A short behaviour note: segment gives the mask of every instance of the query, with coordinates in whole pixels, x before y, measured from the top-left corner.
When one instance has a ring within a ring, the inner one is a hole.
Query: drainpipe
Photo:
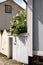
[[[27,5],[27,1],[26,0],[22,0],[26,3]]]

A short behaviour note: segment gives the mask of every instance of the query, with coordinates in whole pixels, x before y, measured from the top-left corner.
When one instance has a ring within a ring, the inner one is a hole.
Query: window
[[[12,6],[10,5],[5,5],[5,13],[12,13]]]

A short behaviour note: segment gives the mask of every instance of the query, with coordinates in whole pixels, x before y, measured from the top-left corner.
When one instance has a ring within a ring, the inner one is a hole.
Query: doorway
[[[9,55],[11,59],[12,57],[12,38],[9,38]]]

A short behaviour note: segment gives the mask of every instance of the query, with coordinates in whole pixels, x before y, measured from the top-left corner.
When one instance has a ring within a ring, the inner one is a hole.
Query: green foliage
[[[17,14],[16,13],[16,16],[13,16],[11,23],[10,21],[11,26],[10,30],[11,34],[16,34],[25,33],[27,31],[26,20],[26,12],[27,11],[23,10],[19,12],[21,13]]]

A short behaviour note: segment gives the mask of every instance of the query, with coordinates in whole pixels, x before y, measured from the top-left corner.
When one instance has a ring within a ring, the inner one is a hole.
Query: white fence
[[[7,42],[8,38],[7,40],[7,33],[5,29],[2,35],[2,41],[1,46],[2,44],[1,49],[1,53],[5,54],[6,56],[8,52],[7,51],[7,46],[8,40]]]
[[[11,57],[12,57],[13,60],[16,60],[23,63],[27,63],[28,65],[28,52],[27,54],[28,50],[27,51],[28,40],[27,42],[28,35],[12,35],[14,36],[9,35],[9,34],[5,29],[3,33],[2,36],[0,32],[0,52],[7,56],[8,58]]]
[[[1,31],[0,34],[0,52],[7,56],[7,57],[11,57],[9,50],[10,45],[8,44],[10,44],[8,34],[6,30],[5,29],[1,35]]]

